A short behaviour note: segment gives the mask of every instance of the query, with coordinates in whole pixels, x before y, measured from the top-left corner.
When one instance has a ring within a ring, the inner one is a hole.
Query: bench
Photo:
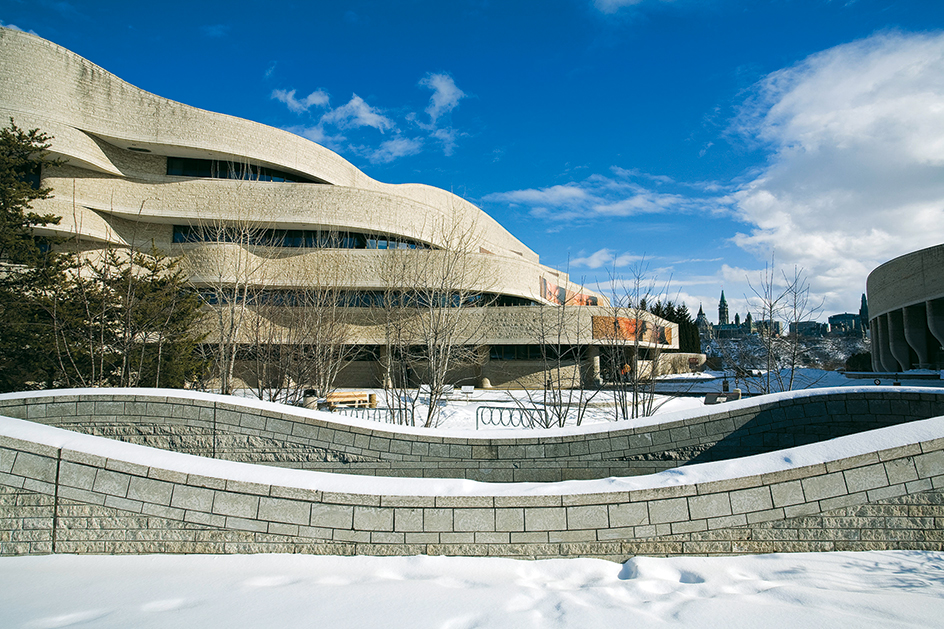
[[[369,408],[376,408],[376,394],[369,394],[365,392],[358,392],[337,391],[327,394],[324,402],[330,411],[338,407]]]
[[[741,399],[741,389],[734,389],[733,391],[720,393],[710,393],[706,395],[705,401],[705,405],[711,405],[734,401]]]
[[[474,386],[470,385],[462,385],[460,391],[461,395],[465,396],[465,400],[468,404],[474,392]]]

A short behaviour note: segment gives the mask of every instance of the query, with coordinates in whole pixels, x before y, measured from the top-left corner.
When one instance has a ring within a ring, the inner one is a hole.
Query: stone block
[[[918,455],[914,457],[915,468],[920,478],[928,478],[940,475],[944,472],[944,451],[939,450],[925,454]]]
[[[108,495],[105,498],[104,506],[118,509],[135,513],[142,513],[143,503],[139,501]]]
[[[885,472],[885,465],[881,463],[872,465],[848,469],[843,472],[845,479],[846,486],[849,492],[859,492],[886,486],[890,483],[889,482]]]
[[[453,514],[453,527],[456,532],[472,531],[476,532],[487,531],[495,531],[495,513],[493,509],[454,509]]]
[[[708,519],[707,524],[709,530],[720,529],[743,526],[747,524],[747,516],[744,514],[735,515]]]
[[[692,519],[701,519],[714,518],[731,515],[731,505],[727,492],[688,497],[688,502],[689,512]]]
[[[67,449],[62,449],[61,454],[62,461],[68,461],[84,465],[95,468],[101,468],[106,466],[107,462],[106,458],[82,452],[79,452]]]
[[[122,497],[126,496],[131,476],[121,473],[100,469],[96,471],[96,476],[93,487],[93,491],[106,494]]]
[[[474,536],[473,541],[477,544],[506,544],[510,543],[510,533],[506,532],[498,532],[478,531],[473,534]]]
[[[453,509],[449,508],[425,508],[423,516],[424,532],[448,532],[453,531]]]
[[[226,489],[226,481],[220,478],[201,476],[203,475],[188,474],[186,483],[187,485],[211,489],[224,490]]]
[[[867,493],[863,492],[853,493],[820,500],[820,507],[823,512],[840,508],[867,503],[868,498]]]
[[[154,479],[184,485],[187,481],[187,474],[180,472],[151,467],[149,468],[148,477]]]
[[[649,513],[649,521],[653,524],[657,524],[683,521],[689,519],[688,504],[686,498],[674,498],[676,499],[658,500],[653,500],[648,503]]]
[[[319,502],[322,500],[321,493],[316,490],[289,487],[271,486],[269,496],[277,498],[283,498],[306,501],[313,502]]]
[[[199,511],[208,513],[212,512],[214,494],[213,490],[185,485],[175,485],[170,506],[191,511]]]
[[[609,526],[613,528],[620,528],[631,527],[650,524],[649,515],[646,502],[628,503],[608,505],[608,514]]]
[[[915,468],[913,458],[907,457],[889,460],[884,463],[886,476],[890,484],[904,483],[918,478],[917,472]]]
[[[381,496],[357,494],[351,494],[332,492],[324,492],[321,499],[326,503],[351,505],[374,506],[380,506]]]
[[[184,514],[184,522],[192,522],[196,524],[202,524],[206,526],[216,526],[222,528],[226,526],[226,517],[221,515],[214,515],[211,513],[205,513],[201,511],[186,511]]]
[[[834,473],[825,475],[808,478],[802,481],[802,485],[805,497],[809,501],[815,501],[833,497],[847,493],[847,491],[842,473]]]
[[[175,520],[183,520],[186,512],[182,509],[178,509],[166,506],[154,504],[146,501],[142,503],[142,513],[145,514]]]
[[[316,503],[311,505],[310,525],[314,527],[337,529],[349,529],[353,528],[353,521],[354,507],[348,505],[326,504],[320,504]]]
[[[554,531],[548,532],[548,542],[553,543],[564,543],[597,542],[596,529],[588,529],[584,530]]]
[[[400,532],[424,532],[423,519],[423,508],[394,508],[394,530]]]
[[[753,524],[775,520],[783,520],[785,516],[785,511],[781,508],[776,508],[763,511],[751,512],[746,514],[748,524]]]
[[[874,502],[893,498],[904,495],[908,492],[904,483],[878,488],[867,492],[868,500],[870,502]]]
[[[26,478],[38,480],[47,483],[54,483],[56,478],[57,459],[37,455],[25,452],[18,452],[12,468],[12,474]]]
[[[671,524],[671,528],[672,534],[682,534],[703,531],[707,530],[707,520],[693,520],[691,521],[677,522]]]
[[[463,532],[459,533],[455,532],[444,532],[437,534],[442,544],[466,544],[470,545],[474,543],[475,539],[475,533],[471,532]],[[441,549],[438,554],[442,554]],[[429,554],[434,554],[431,550]]]
[[[92,490],[95,481],[96,469],[85,465],[62,461],[60,465],[59,479],[60,485],[69,486],[88,490]]]
[[[366,543],[370,542],[370,531],[354,530],[335,529],[333,533],[333,540],[336,541],[347,542]]]
[[[524,531],[524,509],[495,509],[495,531],[513,531],[517,532]]]
[[[525,544],[538,543],[536,544],[547,543],[549,540],[549,532],[512,532],[510,535],[510,544]]]
[[[494,499],[490,496],[437,496],[435,499],[435,506],[441,508],[492,508]]]
[[[247,531],[259,532],[263,533],[267,532],[268,527],[268,523],[260,520],[242,518],[238,517],[229,516],[225,518],[225,526],[231,529]]]
[[[389,508],[354,506],[354,529],[364,531],[394,531],[394,509]]]
[[[527,532],[544,531],[559,531],[567,529],[566,513],[565,509],[561,507],[555,508],[525,508],[525,529]]]
[[[805,502],[805,498],[802,488],[802,483],[797,480],[770,485],[770,491],[774,507],[781,507],[798,504]]]
[[[97,505],[103,505],[105,500],[105,495],[81,489],[69,487],[59,487],[59,495],[60,499],[74,500],[85,503]],[[30,488],[25,483],[24,488]],[[52,495],[52,491],[48,492]]]
[[[586,506],[575,506],[566,508],[567,524],[568,530],[595,529],[603,529],[609,527],[609,517],[607,505],[590,505]]]
[[[274,522],[306,526],[310,524],[311,505],[306,502],[276,498],[260,497],[258,507],[258,518]]]
[[[108,459],[104,467],[107,469],[131,475],[143,476],[146,477],[148,473],[148,467],[125,461],[112,459]]]

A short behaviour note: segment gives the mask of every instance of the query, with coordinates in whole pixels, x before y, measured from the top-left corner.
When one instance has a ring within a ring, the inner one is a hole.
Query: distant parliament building
[[[185,256],[194,288],[220,280],[222,264],[246,259],[266,270],[258,281],[269,295],[285,294],[311,283],[334,282],[355,323],[349,342],[359,347],[358,359],[343,371],[339,386],[368,386],[381,384],[376,356],[384,342],[383,331],[365,314],[381,293],[397,288],[383,272],[383,261],[391,249],[406,251],[421,265],[459,246],[479,273],[467,277],[461,290],[479,295],[483,307],[468,309],[464,316],[475,317],[482,363],[461,377],[503,386],[542,381],[535,324],[541,309],[569,307],[561,340],[574,349],[574,366],[587,382],[601,380],[601,353],[678,351],[678,326],[646,313],[630,333],[623,319],[632,313],[610,309],[607,297],[572,282],[567,274],[541,264],[538,255],[475,205],[442,189],[420,184],[387,184],[375,181],[330,149],[288,132],[246,120],[198,109],[145,92],[54,43],[24,32],[0,28],[0,116],[24,129],[37,128],[52,136],[52,156],[63,159],[63,166],[45,168],[41,184],[53,188],[53,198],[34,202],[34,211],[62,216],[60,224],[48,228],[75,239],[83,252],[154,245],[169,254]],[[257,227],[252,242],[239,243],[220,238],[214,227],[221,224],[251,224]],[[456,231],[473,236],[457,240]]]

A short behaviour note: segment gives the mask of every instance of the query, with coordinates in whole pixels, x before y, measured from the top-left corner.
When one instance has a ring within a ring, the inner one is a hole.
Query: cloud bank
[[[779,261],[807,269],[814,292],[828,301],[850,303],[864,288],[866,275],[880,263],[906,252],[944,242],[944,34],[917,34],[885,33],[818,53],[789,68],[772,73],[759,82],[732,127],[732,131],[765,144],[771,150],[768,164],[760,173],[733,195],[736,212],[754,228],[733,238],[737,245],[763,258],[774,252]]]

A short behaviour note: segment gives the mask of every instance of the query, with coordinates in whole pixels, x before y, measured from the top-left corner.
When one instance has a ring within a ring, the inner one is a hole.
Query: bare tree
[[[530,335],[538,344],[542,366],[542,386],[538,389],[523,386],[533,427],[549,428],[565,426],[570,420],[576,425],[581,425],[590,404],[601,389],[589,380],[588,357],[584,353],[592,333],[579,312],[580,296],[565,291],[564,299],[559,305],[541,305],[534,309],[536,315],[531,326]],[[514,399],[524,411],[524,400]],[[529,409],[541,409],[536,413]]]
[[[820,314],[823,302],[816,303],[812,300],[809,283],[803,269],[795,266],[791,272],[777,269],[773,256],[757,280],[753,282],[748,277],[748,283],[753,295],[749,300],[758,328],[760,356],[751,356],[742,351],[738,356],[728,348],[726,357],[734,364],[737,376],[744,382],[746,388],[761,393],[792,390],[798,386],[797,375],[804,347],[800,323],[811,320]],[[785,322],[788,332],[785,336],[778,328],[781,323]],[[816,383],[804,383],[805,387]]]
[[[384,326],[385,350],[382,358],[390,408],[399,408],[404,417],[396,419],[399,423],[416,423],[416,412],[420,405],[419,392],[408,391],[413,385],[424,384],[427,405],[426,416],[420,420],[425,427],[436,426],[448,379],[459,368],[475,364],[481,360],[482,317],[471,316],[471,310],[489,305],[494,298],[487,290],[492,272],[485,255],[475,252],[481,238],[476,224],[463,221],[457,207],[454,212],[441,217],[432,230],[438,248],[430,249],[390,246],[385,255],[382,273],[385,286],[379,319]]]
[[[599,317],[594,323],[594,337],[605,339],[604,367],[613,389],[615,419],[619,421],[652,415],[666,400],[658,402],[654,387],[661,367],[661,345],[667,344],[667,329],[663,322],[646,311],[647,304],[664,300],[668,282],[660,288],[654,278],[650,277],[648,263],[643,259],[631,266],[629,277],[625,279],[613,272],[610,279],[612,293],[609,317]]]

